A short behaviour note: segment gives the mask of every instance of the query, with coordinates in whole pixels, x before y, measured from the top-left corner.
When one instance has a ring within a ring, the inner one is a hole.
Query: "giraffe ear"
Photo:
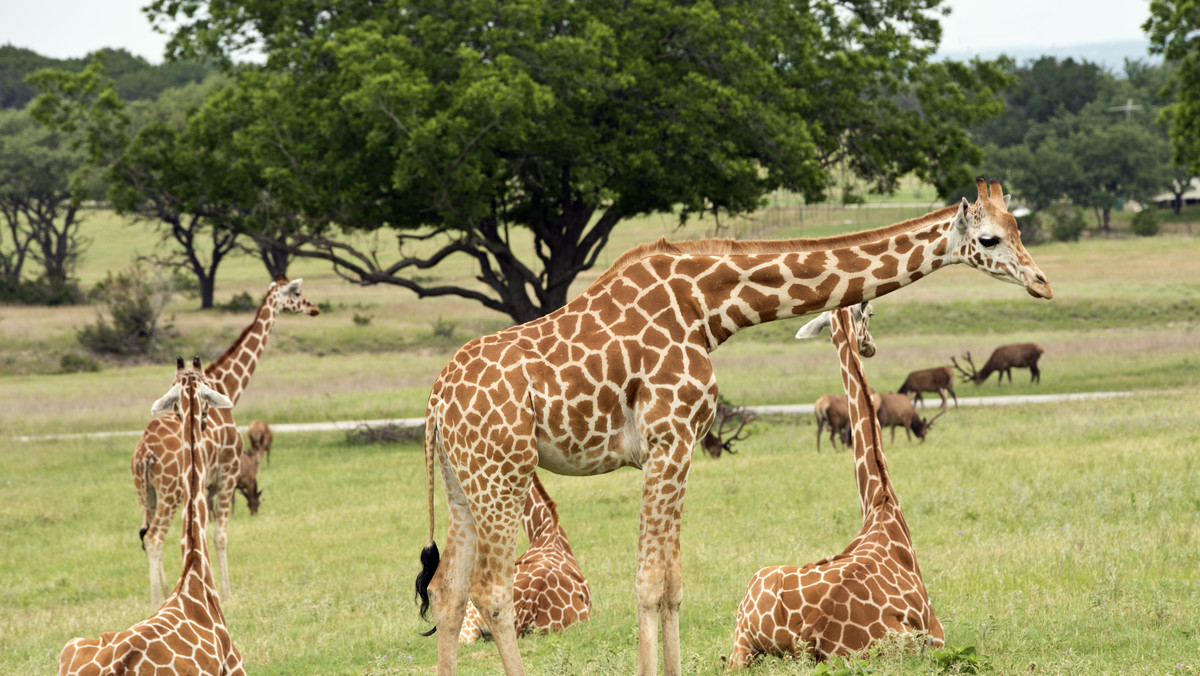
[[[970,205],[965,197],[961,199],[955,219],[955,224],[956,230],[960,233],[965,233],[967,229],[967,219],[966,221],[967,210]]]
[[[283,288],[283,293],[288,295],[293,294],[299,293],[301,283],[303,282],[302,277],[297,279],[293,280],[289,283]]]
[[[822,313],[817,317],[809,321],[799,329],[795,335],[795,339],[810,339],[818,337],[823,329],[831,324],[831,314],[828,310]]]
[[[1007,194],[1003,195],[1003,202],[1006,210],[1008,209],[1010,202],[1011,198],[1011,194]]]
[[[179,398],[180,388],[179,384],[174,384],[167,393],[153,404],[151,410],[151,416],[156,417],[174,410],[175,405]]]
[[[232,401],[225,395],[213,389],[206,385],[200,384],[197,394],[206,401],[213,407],[218,408],[229,408],[233,407]]]

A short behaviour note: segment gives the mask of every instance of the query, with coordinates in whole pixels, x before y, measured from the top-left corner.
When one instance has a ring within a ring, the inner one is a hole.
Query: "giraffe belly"
[[[573,446],[565,450],[559,445],[550,440],[539,438],[538,449],[539,467],[557,474],[575,476],[587,476],[607,473],[626,466],[639,466],[624,454],[610,452],[608,445],[595,448],[581,448]]]

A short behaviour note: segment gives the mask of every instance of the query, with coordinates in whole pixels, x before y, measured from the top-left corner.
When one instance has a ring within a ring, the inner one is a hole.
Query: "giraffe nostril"
[[[1047,283],[1047,281],[1044,276],[1040,274],[1035,277],[1036,281],[1043,284]]]

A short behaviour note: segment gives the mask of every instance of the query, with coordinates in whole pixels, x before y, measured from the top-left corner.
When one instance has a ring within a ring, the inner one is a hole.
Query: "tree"
[[[382,0],[339,3],[336,10],[296,0],[264,4],[221,0],[158,0],[146,8],[153,21],[174,31],[168,56],[221,61],[236,74],[236,85],[216,93],[198,114],[235,149],[226,155],[250,166],[255,196],[269,195],[299,255],[329,260],[342,275],[360,284],[390,283],[426,296],[460,295],[523,322],[562,306],[577,274],[594,266],[613,229],[621,220],[644,213],[676,212],[682,221],[701,213],[727,214],[753,211],[772,188],[787,188],[815,201],[823,199],[833,167],[848,167],[877,190],[888,190],[910,172],[945,189],[966,177],[963,167],[980,156],[961,128],[999,110],[992,92],[1006,80],[991,64],[930,61],[940,36],[935,0],[822,2],[678,3],[661,0],[511,3]],[[453,255],[473,259],[483,288],[415,277]],[[391,261],[354,245],[356,232],[394,233],[400,244]],[[240,49],[258,45],[268,54],[265,66],[232,68]]]
[[[74,268],[86,245],[86,239],[80,235],[80,203],[89,186],[82,175],[73,187],[71,180],[85,164],[83,154],[73,149],[63,137],[39,126],[26,111],[0,111],[0,214],[5,220],[7,243],[0,242],[0,292],[7,297],[18,296],[27,301],[57,303],[75,301],[78,295],[73,276]],[[41,265],[41,273],[33,287],[23,284],[22,277],[27,260]]]
[[[82,134],[92,166],[103,168],[110,203],[116,211],[162,227],[163,237],[173,242],[176,248],[161,262],[188,270],[197,277],[202,310],[214,307],[216,275],[222,260],[237,248],[238,220],[247,208],[242,191],[247,185],[244,175],[238,172],[236,159],[222,155],[223,141],[210,135],[206,129],[190,126],[191,110],[215,85],[189,87],[132,110],[117,95],[112,82],[106,76],[102,58],[98,57],[78,75],[60,71],[40,71],[29,79],[44,92],[31,106],[36,118],[53,127]]]
[[[1200,88],[1195,85],[1200,79],[1200,48],[1195,37],[1196,31],[1200,29],[1200,5],[1194,0],[1150,0],[1150,18],[1142,25],[1150,39],[1150,52],[1164,55],[1165,60],[1175,66],[1163,93],[1174,98],[1174,102],[1165,107],[1161,114],[1163,121],[1169,123],[1174,162],[1186,167],[1193,174],[1200,174]]]

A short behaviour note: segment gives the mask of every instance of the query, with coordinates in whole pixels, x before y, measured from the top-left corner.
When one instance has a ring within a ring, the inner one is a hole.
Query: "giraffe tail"
[[[142,501],[143,505],[144,519],[143,524],[139,530],[139,538],[143,550],[145,550],[144,538],[149,529],[150,520],[156,509],[157,499],[156,493],[152,478],[152,468],[156,458],[153,452],[147,452],[143,465],[144,479],[143,489],[144,493]]]
[[[425,457],[427,476],[427,491],[429,522],[429,534],[428,543],[419,554],[422,567],[415,580],[415,596],[420,600],[419,613],[422,619],[427,620],[430,603],[429,592],[429,585],[439,565],[440,555],[434,537],[434,461],[438,440],[438,421],[434,408],[430,406],[426,416],[425,437]],[[427,632],[421,632],[425,636],[429,636],[436,632],[436,625]]]

